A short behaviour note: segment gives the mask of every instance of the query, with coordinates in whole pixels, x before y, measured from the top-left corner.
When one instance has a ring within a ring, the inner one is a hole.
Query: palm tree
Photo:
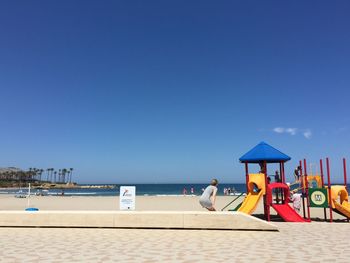
[[[58,181],[61,182],[61,169],[59,169],[58,176]]]
[[[65,183],[65,179],[67,178],[65,178],[67,171],[67,170],[65,167],[62,171],[62,173],[63,181],[62,179],[63,183]]]
[[[33,169],[31,166],[29,169],[29,171],[28,175],[30,176],[30,174],[32,174],[34,170]]]
[[[47,178],[49,178],[50,174],[50,168],[45,169],[47,170]],[[41,176],[40,175],[40,177],[41,177]],[[41,178],[40,179],[41,181]]]
[[[33,168],[32,173],[29,174],[29,180],[30,180],[34,177],[38,175],[40,175],[41,177],[40,170],[41,169]]]
[[[68,169],[70,170],[70,178],[69,182],[72,183],[72,173],[74,169],[72,168]]]
[[[40,169],[39,172],[39,178],[37,178],[37,180],[41,180],[42,175],[44,171],[44,169]]]
[[[29,172],[25,172],[25,174],[21,175],[20,173],[20,177],[22,177],[21,181],[23,179],[23,177],[26,182],[27,178],[31,178],[33,175],[34,177],[35,171],[36,168],[29,168]]]
[[[67,183],[69,183],[70,171],[69,169],[66,169],[67,177],[65,178]]]
[[[57,182],[56,179],[57,171],[54,171],[54,182],[56,183]]]
[[[50,182],[54,181],[53,180],[53,171],[54,169],[53,168],[49,168],[50,172]]]

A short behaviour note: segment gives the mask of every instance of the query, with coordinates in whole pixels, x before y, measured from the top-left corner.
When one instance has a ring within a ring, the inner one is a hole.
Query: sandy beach
[[[42,211],[58,210],[105,211],[114,211],[119,210],[119,196],[37,196],[31,196],[29,202],[30,206],[39,208]],[[206,209],[202,208],[198,202],[199,196],[185,195],[187,196],[136,196],[136,211],[206,211]],[[12,195],[0,195],[0,210],[24,210],[28,204],[28,198],[16,198]],[[235,196],[217,196],[216,205],[218,212],[236,198]],[[324,209],[310,208],[312,218],[317,221],[324,219]],[[232,209],[242,201],[244,197],[240,197],[225,209],[225,211]],[[263,215],[263,202],[260,201],[254,214],[259,215]],[[333,218],[337,220],[343,220],[343,217],[333,212]],[[271,215],[277,215],[271,207]],[[329,212],[327,208],[327,219],[329,216]]]
[[[260,262],[347,262],[350,255],[348,236],[350,229],[350,224],[345,222],[328,223],[324,222],[300,223],[286,223],[278,220],[274,222],[278,227],[280,232],[242,231],[192,230],[126,229],[35,228],[0,228],[1,262],[229,262],[249,262],[258,260]],[[30,198],[30,204],[37,207],[41,210],[119,210],[118,197],[69,197],[35,196]],[[198,205],[198,196],[137,196],[135,208],[139,211],[145,210],[200,211],[204,210]],[[8,195],[0,196],[0,210],[22,210],[26,207],[28,200],[16,198]],[[217,207],[221,208],[231,201],[234,197],[218,196]],[[312,213],[313,217],[323,217],[323,209],[313,209]],[[261,203],[256,212],[262,214]],[[341,219],[340,215],[335,217]]]
[[[30,196],[30,206],[38,207],[41,210],[119,210],[119,196],[93,196],[95,197],[87,196]],[[199,205],[198,196],[186,195],[188,196],[136,196],[136,210],[141,211],[159,210],[164,211],[164,210],[175,211],[206,211]],[[28,198],[16,198],[12,195],[0,195],[0,210],[22,210],[26,208],[28,203]],[[217,196],[217,209],[220,210],[227,204],[235,198],[234,196]],[[228,208],[232,208],[235,204],[237,205],[242,198],[241,198]]]

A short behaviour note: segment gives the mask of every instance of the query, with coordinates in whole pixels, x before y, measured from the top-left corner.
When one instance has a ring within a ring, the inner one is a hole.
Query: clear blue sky
[[[0,8],[0,85],[1,92],[0,115],[0,167],[15,166],[24,169],[31,167],[75,168],[74,179],[81,183],[103,183],[206,182],[214,176],[222,182],[244,182],[244,168],[238,158],[261,141],[265,141],[293,158],[286,167],[290,174],[301,157],[315,163],[322,157],[330,156],[335,180],[342,177],[341,157],[349,157],[350,141],[350,1],[187,1],[85,1],[1,1]]]

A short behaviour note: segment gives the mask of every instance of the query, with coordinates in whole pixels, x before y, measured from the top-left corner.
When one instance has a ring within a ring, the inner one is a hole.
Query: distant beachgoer
[[[274,175],[275,181],[276,182],[281,182],[281,179],[278,171],[275,171],[275,177]]]
[[[191,187],[190,191],[192,196],[193,194],[194,196],[194,187]]]
[[[270,176],[267,176],[267,183],[270,184],[271,180]]]
[[[183,195],[187,195],[187,189],[185,188],[183,188]]]
[[[227,188],[224,188],[223,191],[224,195],[227,195]]]
[[[265,165],[262,161],[260,164],[259,162],[260,169],[259,173],[261,173],[265,174]]]
[[[295,182],[296,181],[300,181],[301,171],[301,167],[299,166],[297,166],[294,171]]]
[[[215,206],[216,197],[217,191],[218,180],[216,179],[212,179],[211,184],[208,186],[206,188],[202,194],[199,200],[199,202],[201,205],[203,207],[209,210],[210,211],[216,211]]]
[[[297,210],[295,211],[300,212],[301,206],[301,194],[297,193],[294,193],[292,196],[291,201],[293,202],[293,206],[294,210]]]

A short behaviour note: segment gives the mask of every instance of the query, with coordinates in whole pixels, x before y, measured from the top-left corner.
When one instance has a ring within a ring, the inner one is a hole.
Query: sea
[[[175,196],[184,195],[184,188],[187,195],[201,195],[204,188],[208,186],[208,184],[124,184],[118,185],[112,184],[114,185],[109,185],[114,188],[86,188],[64,189],[46,189],[48,190],[31,189],[30,194],[33,195],[42,195],[55,196],[59,195],[70,196],[119,196],[119,192],[120,186],[136,186],[136,196]],[[240,195],[246,191],[246,184],[219,184],[218,189],[218,195],[224,195],[224,189],[230,189],[229,194],[232,195]],[[28,195],[28,188],[14,188],[8,189],[4,188],[0,190],[0,194],[11,194],[15,195],[21,193],[19,194]],[[106,186],[106,184],[101,185],[95,184],[93,186]]]
[[[119,192],[120,186],[136,186],[136,196],[179,196],[184,195],[184,189],[186,189],[186,195],[201,195],[203,189],[209,185],[207,184],[126,184],[114,185],[102,184],[104,185],[94,184],[93,186],[109,186],[113,188],[85,188],[63,189],[31,189],[30,194],[33,195],[61,196],[62,194],[65,196],[119,196]],[[230,189],[229,195],[237,196],[246,193],[246,184],[230,183],[227,184],[223,183],[218,185],[218,191],[217,195],[221,196],[225,195],[224,190]],[[0,188],[0,194],[28,195],[28,188]],[[347,189],[350,189],[350,185],[347,185]],[[88,185],[80,184],[83,186],[90,186]],[[193,188],[193,194],[191,191]]]

